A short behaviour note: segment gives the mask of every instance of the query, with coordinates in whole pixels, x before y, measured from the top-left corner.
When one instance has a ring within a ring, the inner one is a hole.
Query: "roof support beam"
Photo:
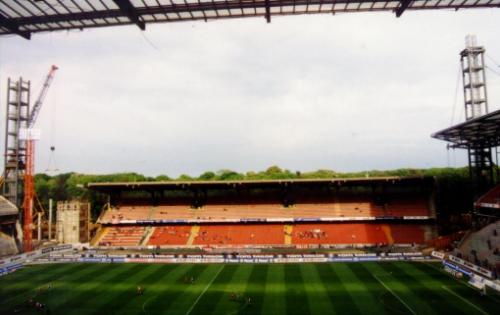
[[[145,30],[145,23],[136,12],[134,7],[129,0],[113,0],[113,1],[126,16],[143,31]]]
[[[78,5],[82,1],[72,0],[68,3],[74,4],[75,9],[61,11],[57,9],[58,13],[42,15],[36,14],[23,15],[18,13],[12,14],[3,13],[5,18],[24,29],[25,33],[33,33],[62,30],[81,29],[119,25],[137,24],[144,27],[147,22],[144,17],[157,15],[158,20],[150,22],[171,22],[219,19],[229,18],[264,17],[269,23],[272,15],[286,15],[310,13],[324,13],[328,11],[321,5],[330,4],[336,5],[330,12],[354,12],[377,11],[390,11],[400,15],[407,9],[418,10],[489,8],[495,8],[499,7],[498,1],[490,0],[476,2],[472,1],[462,2],[455,0],[445,5],[426,6],[424,1],[414,1],[397,0],[398,8],[386,7],[387,0],[244,0],[236,0],[178,1],[173,5],[164,1],[155,1],[158,5],[134,6],[132,0],[117,0],[109,1],[99,0],[102,3],[112,2],[114,4],[112,8],[107,4],[105,9],[92,9],[84,8]],[[7,28],[0,23],[0,37],[7,34],[15,34],[14,30],[19,31],[19,28],[13,27]],[[21,0],[14,0],[6,1],[0,0],[0,2],[18,9],[18,7],[9,3],[29,3]],[[52,3],[63,3],[63,0],[53,0]],[[167,15],[175,14],[178,18],[171,18]],[[351,9],[342,9],[350,4]],[[271,12],[270,8],[275,8],[276,12]],[[93,3],[97,0],[85,0]],[[214,12],[216,16],[207,16]],[[293,12],[294,7],[300,9]],[[144,2],[145,3],[152,3],[153,1]],[[377,7],[373,4],[381,4]],[[6,25],[4,18],[3,25]]]
[[[18,35],[24,38],[29,40],[31,37],[31,32],[25,31],[20,30],[19,25],[7,18],[1,14],[0,15],[0,26],[5,28],[12,32],[13,33]]]
[[[398,19],[409,6],[413,0],[402,0],[399,7],[395,9],[396,17],[398,17]]]
[[[270,4],[270,0],[265,0],[265,16],[267,23],[270,23],[271,21]]]

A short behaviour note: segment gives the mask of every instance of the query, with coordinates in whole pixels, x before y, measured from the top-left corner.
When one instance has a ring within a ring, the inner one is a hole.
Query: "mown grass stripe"
[[[326,263],[324,264],[318,264],[317,268],[326,291],[327,296],[330,302],[334,309],[334,313],[339,314],[344,314],[348,313],[352,315],[358,315],[360,314],[359,310],[353,300],[351,296],[344,286],[344,284],[339,278],[337,274],[334,269],[334,264]]]
[[[281,264],[271,264],[268,268],[265,282],[264,295],[262,309],[262,314],[285,315],[288,307],[286,303],[285,296],[286,287],[285,286],[285,278],[284,271],[285,265]]]
[[[406,266],[402,263],[375,263],[367,266],[371,269],[380,277],[381,273],[383,276],[384,282],[388,284],[391,288],[398,290],[398,294],[403,296],[405,300],[410,302],[414,310],[419,314],[439,314],[436,310],[436,306],[426,301],[426,296],[421,295],[423,291],[421,284],[413,279],[401,270]],[[395,267],[400,265],[401,269],[397,267]]]
[[[222,265],[182,265],[78,264],[50,265],[30,267],[0,279],[0,314],[12,314],[14,305],[35,294],[37,287],[52,283],[54,287],[37,295],[36,300],[48,304],[52,314],[85,315],[134,315],[185,314],[198,298],[190,315],[215,313],[228,315],[245,314],[270,314],[274,315],[295,314],[391,314],[412,313],[396,296],[402,300],[417,314],[498,314],[498,301],[488,296],[481,296],[478,291],[470,288],[465,281],[456,280],[437,267],[426,263],[392,263],[354,263],[275,265],[227,265],[217,277],[217,272]],[[228,292],[239,291],[253,300],[252,307],[238,307],[229,302]],[[144,296],[135,296],[135,287],[138,283],[146,287]],[[181,279],[186,276],[194,276],[195,284],[185,283]],[[34,314],[34,310],[26,309],[21,314]],[[18,297],[11,293],[27,293]],[[233,272],[225,271],[231,266]]]
[[[31,270],[23,268],[24,269],[19,270],[14,273],[1,277],[0,278],[0,300],[5,304],[9,301],[14,300],[21,296],[24,296],[30,293],[34,294],[35,290],[50,279],[53,273],[59,275],[64,276],[65,270],[61,270],[54,273],[54,269],[40,268],[31,268]],[[71,270],[75,269],[75,266],[67,265],[63,269]]]
[[[264,297],[266,279],[269,265],[265,264],[256,264],[253,269],[248,280],[245,292],[245,296],[252,298],[252,303],[246,307],[241,310],[238,314],[259,314],[263,313]]]
[[[83,270],[89,266],[78,264],[75,265],[69,264],[64,265],[49,265],[53,268],[39,268],[39,266],[29,267],[24,268],[10,275],[6,276],[6,280],[10,282],[9,286],[2,285],[2,281],[0,281],[0,298],[7,289],[9,295],[16,294],[12,291],[19,291],[32,290],[50,281],[54,281],[61,277],[74,273],[74,272]],[[10,277],[11,275],[15,275],[15,277]]]
[[[248,283],[250,275],[254,267],[254,264],[242,264],[238,265],[230,265],[237,267],[228,281],[218,281],[212,285],[207,293],[204,297],[203,301],[213,304],[215,307],[207,308],[206,314],[210,313],[215,314],[223,313],[228,314],[238,313],[245,308],[247,296],[244,293]],[[241,297],[237,302],[230,299],[230,293],[236,293]],[[213,297],[212,301],[210,301],[210,297]],[[222,275],[218,277],[222,279]],[[217,294],[213,294],[214,291]],[[198,304],[202,306],[202,303]]]
[[[188,277],[193,276],[196,281],[192,284],[180,283],[172,288],[171,293],[176,296],[169,304],[168,308],[163,308],[163,313],[158,313],[161,314],[166,313],[170,315],[176,314],[180,314],[184,315],[207,285],[211,280],[215,274],[220,269],[221,265],[203,265],[200,273],[198,272],[188,274]],[[197,271],[198,269],[192,269]]]
[[[456,314],[468,314],[467,310],[459,306],[461,302],[440,287],[450,279],[443,279],[436,275],[427,273],[419,269],[417,263],[408,263],[403,265],[395,265],[395,268],[398,268],[411,277],[413,281],[420,284],[420,289],[419,287],[421,297],[424,298],[427,303],[432,304],[435,309],[441,314],[449,313]]]
[[[222,264],[219,269],[214,276],[210,281],[205,287],[203,291],[200,294],[186,313],[186,315],[192,314],[191,313],[194,308],[198,303],[208,289],[217,278],[219,275],[223,270],[225,266],[226,265]]]
[[[329,299],[327,295],[327,291],[320,277],[318,269],[317,264],[300,264],[299,266],[302,278],[305,285],[306,293],[307,301],[308,299],[309,310],[311,314],[335,314],[334,308]]]
[[[308,314],[310,309],[304,284],[304,280],[301,275],[300,268],[298,264],[289,264],[284,267],[285,282],[286,290],[285,295],[287,306],[286,314]]]
[[[172,303],[178,300],[185,290],[190,288],[191,284],[184,283],[183,278],[194,275],[198,275],[204,272],[208,267],[208,265],[194,264],[188,265],[180,264],[182,265],[177,265],[175,269],[169,273],[158,277],[157,281],[146,289],[143,305],[142,306],[144,315],[159,314],[164,314],[166,309],[170,307]]]
[[[54,265],[55,272],[47,272],[43,278],[43,282],[38,281],[32,282],[31,277],[25,279],[25,282],[29,284],[34,284],[31,290],[27,290],[22,294],[17,295],[13,299],[5,300],[0,305],[8,307],[25,301],[28,297],[37,296],[37,299],[43,302],[50,302],[52,296],[56,296],[60,297],[72,293],[64,288],[67,281],[80,280],[88,276],[92,277],[95,271],[91,265],[86,265],[79,264],[75,265],[65,265],[71,268],[66,268],[62,265]],[[39,294],[35,291],[42,286],[43,283],[44,287],[48,282],[52,282],[54,288],[42,295]],[[68,272],[79,268],[82,272]],[[105,270],[105,266],[101,266],[102,270]],[[50,278],[55,275],[57,277]]]
[[[62,298],[51,302],[50,307],[61,313],[68,314],[78,314],[78,311],[85,310],[85,313],[91,312],[93,300],[105,297],[107,287],[107,283],[118,281],[126,278],[127,274],[136,272],[140,270],[141,266],[132,264],[128,265],[124,264],[125,265],[115,265],[113,269],[106,270],[98,274],[93,280],[93,282],[89,283],[84,282],[79,285],[71,287],[66,287],[67,290],[72,293],[70,298],[66,299]],[[97,268],[100,265],[96,265]]]
[[[120,305],[126,304],[125,301],[140,300],[140,297],[137,296],[136,289],[138,285],[144,286],[144,280],[149,278],[156,277],[156,273],[161,269],[162,265],[146,265],[143,269],[129,277],[126,281],[113,283],[107,286],[106,295],[106,299],[97,299],[93,306],[95,310],[91,315],[99,315],[104,313],[109,314],[114,314],[120,308]],[[169,265],[167,271],[173,267]]]
[[[207,289],[203,295],[203,297],[201,300],[202,293],[203,291],[199,293],[198,297],[198,301],[195,305],[193,301],[193,303],[189,306],[194,308],[190,311],[194,314],[209,314],[213,313],[217,306],[217,305],[222,299],[225,294],[224,290],[226,286],[229,286],[234,274],[240,266],[234,264],[232,265],[227,265],[222,269],[217,270],[217,273],[212,276],[213,283],[207,283],[205,287]],[[194,304],[196,308],[193,307]]]
[[[490,315],[482,309],[465,298],[454,292],[445,285],[442,285],[441,287],[455,296],[459,298],[463,301],[469,305],[474,308],[482,314],[486,315]]]
[[[100,310],[108,310],[118,314],[125,314],[129,312],[135,311],[136,315],[141,310],[146,300],[152,298],[154,294],[152,285],[159,281],[163,277],[168,277],[169,274],[175,270],[177,266],[168,264],[165,265],[157,264],[154,269],[148,271],[143,278],[138,280],[131,289],[122,291],[119,295],[112,299],[105,305]],[[136,296],[136,286],[141,286],[146,292],[141,296]],[[138,305],[142,303],[142,305]]]
[[[454,292],[456,292],[465,297],[470,301],[476,305],[481,305],[483,309],[489,313],[494,314],[498,313],[498,305],[500,305],[497,299],[496,299],[491,296],[482,296],[478,290],[469,286],[465,280],[459,280],[451,277],[443,271],[432,267],[426,263],[414,263],[412,265],[425,274],[432,275],[432,277],[439,280],[441,284],[445,284],[448,288],[452,288]]]
[[[397,297],[386,285],[381,283],[375,276],[373,272],[367,267],[375,262],[371,263],[362,263],[364,264],[357,263],[349,264],[363,280],[362,281],[369,286],[372,294],[379,292],[378,297],[387,312],[391,313],[392,312],[401,313],[399,312],[407,313],[408,308],[405,302],[404,304],[398,295]]]
[[[438,267],[439,265],[442,269],[442,263],[426,262],[425,265],[435,270],[439,273],[443,275],[452,280],[457,281],[465,286],[466,286],[471,289],[475,292],[477,292],[477,288],[474,287],[465,280],[466,279],[459,280],[448,273]],[[500,305],[500,298],[494,295],[486,295],[487,298],[493,300],[491,301],[497,304]],[[485,296],[481,296],[482,299]]]
[[[0,277],[0,296],[7,289],[9,289],[9,295],[12,288],[18,287],[23,288],[27,285],[26,279],[30,279],[34,281],[39,277],[42,277],[55,272],[64,273],[66,269],[76,270],[78,268],[74,265],[70,264],[59,265],[48,264],[44,265],[29,265],[25,266],[21,269],[13,273]],[[5,282],[10,284],[8,287],[3,285]],[[31,282],[28,286],[32,287]]]
[[[406,307],[408,311],[414,315],[416,315],[416,313],[402,298],[398,295],[388,286],[381,280],[378,276],[374,275],[374,278],[380,282],[384,287],[386,289],[395,297]]]
[[[370,277],[366,277],[366,271],[355,268],[358,263],[347,263],[343,264],[334,264],[335,271],[351,296],[356,306],[362,314],[387,314],[387,312],[380,293],[386,291],[377,285],[374,285],[373,281],[370,281]]]

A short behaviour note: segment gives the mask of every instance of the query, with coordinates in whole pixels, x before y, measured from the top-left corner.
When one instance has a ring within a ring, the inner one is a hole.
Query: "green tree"
[[[178,180],[183,181],[190,181],[194,179],[190,176],[186,174],[181,174],[178,178]]]
[[[198,177],[199,180],[206,180],[204,181],[214,180],[216,178],[216,174],[215,173],[211,171],[206,171],[208,172],[205,172]]]
[[[169,176],[165,175],[158,175],[160,176],[156,176],[154,180],[157,181],[167,181],[171,180]]]
[[[245,178],[244,175],[231,170],[219,170],[217,173],[217,179],[220,180],[241,180]]]

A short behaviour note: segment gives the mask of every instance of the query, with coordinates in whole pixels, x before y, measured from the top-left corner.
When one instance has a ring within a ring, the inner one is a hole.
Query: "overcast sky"
[[[455,123],[463,121],[463,101],[460,80],[459,93],[455,94],[459,64],[459,53],[464,47],[464,37],[469,33],[477,35],[479,43],[485,46],[489,57],[500,63],[500,9],[483,10],[406,12],[399,20],[389,13],[369,13],[275,17],[270,25],[263,18],[148,25],[145,33],[131,26],[80,31],[34,34],[31,42],[14,36],[0,38],[1,122],[5,114],[5,89],[7,77],[24,76],[32,81],[32,100],[36,96],[52,63],[60,67],[38,120],[37,127],[42,129],[42,138],[37,144],[37,172],[42,172],[49,167],[50,145],[56,146],[55,160],[61,172],[105,173],[131,171],[152,175],[166,174],[173,177],[183,173],[197,176],[205,170],[233,169],[237,171],[262,170],[271,165],[303,171],[325,168],[341,171],[354,171],[408,167],[419,168],[466,165],[464,152],[447,152],[445,143],[431,138],[431,133],[450,126],[456,96]],[[500,76],[488,71],[490,110],[500,109]],[[500,74],[500,68],[487,58],[487,64]]]

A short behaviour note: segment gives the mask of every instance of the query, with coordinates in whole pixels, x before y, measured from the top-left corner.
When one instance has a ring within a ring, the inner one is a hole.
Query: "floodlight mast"
[[[53,80],[56,71],[59,67],[52,65],[43,85],[42,89],[28,117],[27,125],[26,146],[26,158],[24,180],[23,218],[24,216],[23,229],[23,239],[24,237],[23,246],[25,252],[33,250],[32,237],[33,221],[32,223],[35,191],[34,186],[34,171],[35,167],[34,163],[35,145],[35,140],[32,135],[31,131],[35,124],[39,113],[43,104],[49,88]]]
[[[473,35],[466,36],[466,45],[465,49],[461,51],[460,56],[463,80],[463,87],[466,122],[488,114],[488,103],[486,77],[484,56],[485,52],[485,48],[477,44],[477,38]],[[492,148],[477,144],[473,144],[467,148],[468,152],[469,169],[470,175],[476,185],[476,194],[481,195],[490,188],[494,181],[494,164],[492,154]]]

